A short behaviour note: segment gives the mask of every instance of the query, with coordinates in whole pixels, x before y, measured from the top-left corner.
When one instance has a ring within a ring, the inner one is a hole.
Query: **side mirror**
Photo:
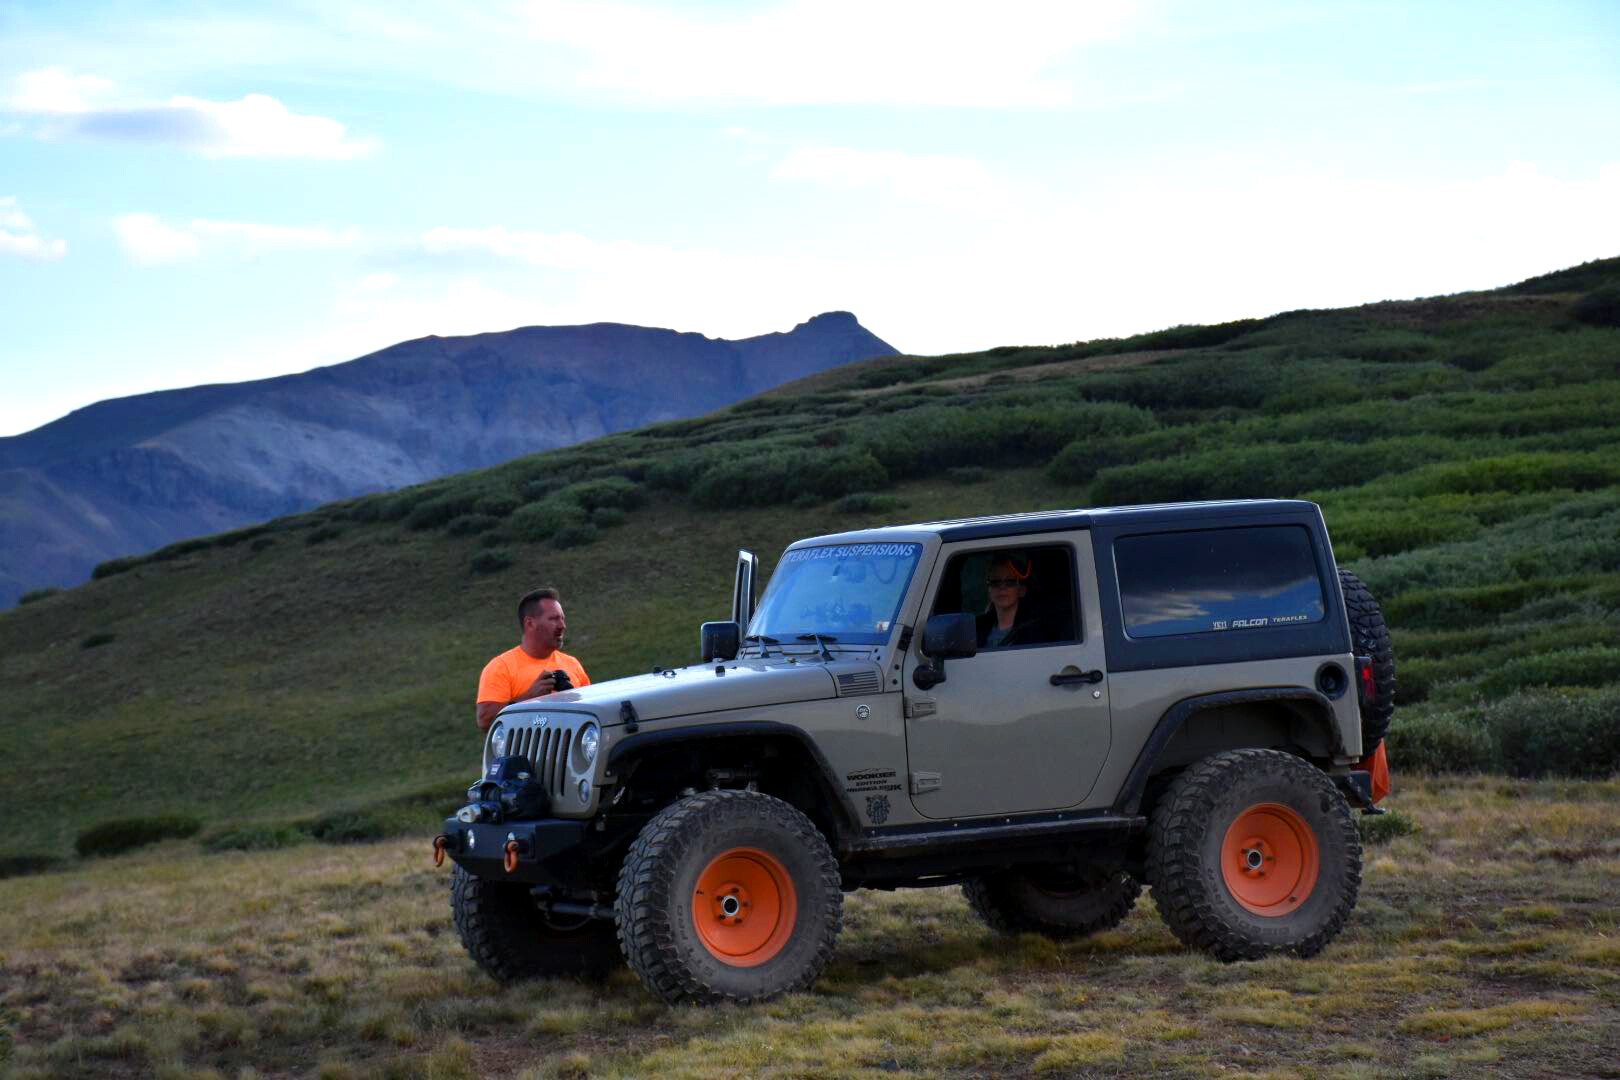
[[[735,659],[740,651],[741,628],[737,622],[727,621],[723,622],[705,622],[700,627],[700,661],[706,663],[718,660],[722,661]]]
[[[913,673],[913,681],[920,689],[927,690],[946,680],[944,660],[972,657],[977,653],[977,632],[975,616],[964,613],[932,615],[925,625],[921,650],[933,663],[918,666]]]

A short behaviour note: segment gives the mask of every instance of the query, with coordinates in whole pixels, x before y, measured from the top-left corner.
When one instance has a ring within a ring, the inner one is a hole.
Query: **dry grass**
[[[1620,783],[1524,783],[1481,778],[1403,783],[1393,801],[1423,829],[1369,849],[1364,897],[1347,932],[1319,958],[1224,965],[1180,948],[1145,901],[1119,930],[1063,946],[1035,937],[999,940],[974,921],[957,890],[851,896],[838,956],[814,991],[753,1008],[670,1009],[652,999],[626,971],[597,986],[557,980],[502,989],[482,976],[464,955],[449,924],[445,872],[432,870],[421,842],[206,856],[181,843],[55,873],[0,882],[0,901],[11,915],[0,929],[0,1068],[16,1076],[587,1077],[1073,1075],[1268,1076],[1620,1076]]]

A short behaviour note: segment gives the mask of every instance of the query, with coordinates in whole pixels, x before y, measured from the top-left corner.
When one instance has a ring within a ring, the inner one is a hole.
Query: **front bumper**
[[[453,816],[444,820],[444,852],[468,872],[482,878],[567,888],[576,887],[582,875],[582,847],[589,821],[552,819],[490,823],[463,823]]]

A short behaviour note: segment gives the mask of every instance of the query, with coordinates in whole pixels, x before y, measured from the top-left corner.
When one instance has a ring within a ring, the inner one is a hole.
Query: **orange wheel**
[[[1296,810],[1278,803],[1260,803],[1243,811],[1226,831],[1222,847],[1222,868],[1224,881],[1233,898],[1246,910],[1261,916],[1283,916],[1296,910],[1308,899],[1317,882],[1321,864],[1320,847],[1315,833]]]
[[[780,953],[791,937],[798,920],[798,895],[787,868],[774,855],[756,848],[738,847],[717,855],[699,874],[692,895],[693,924],[702,943],[714,957],[731,966],[748,968],[762,965]]]

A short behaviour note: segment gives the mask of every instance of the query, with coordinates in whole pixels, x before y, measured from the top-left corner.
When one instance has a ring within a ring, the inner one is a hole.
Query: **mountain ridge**
[[[249,382],[207,384],[97,402],[24,434],[0,439],[0,607],[9,606],[30,588],[82,581],[97,563],[187,537],[246,525],[354,495],[395,488],[656,422],[702,414],[789,381],[858,360],[897,353],[847,312],[826,312],[785,331],[734,340],[620,323],[540,326],[462,336],[416,338],[334,365]]]

